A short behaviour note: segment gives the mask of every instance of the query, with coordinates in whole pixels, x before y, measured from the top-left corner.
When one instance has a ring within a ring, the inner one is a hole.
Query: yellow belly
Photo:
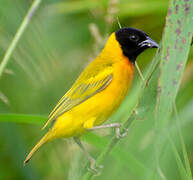
[[[87,100],[65,113],[58,118],[51,130],[52,131],[53,139],[61,137],[65,137],[78,136],[86,132],[86,128],[91,128],[94,126],[102,124],[105,121],[116,111],[125,97],[131,84],[133,77],[133,65],[126,59],[118,62],[114,65],[113,79],[109,86],[102,91],[91,97]]]

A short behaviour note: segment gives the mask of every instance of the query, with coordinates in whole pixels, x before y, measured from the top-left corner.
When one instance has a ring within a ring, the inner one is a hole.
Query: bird
[[[28,163],[34,153],[44,144],[58,138],[68,138],[72,137],[75,141],[86,154],[90,162],[90,168],[96,171],[95,164],[95,159],[87,152],[79,138],[86,132],[97,129],[114,127],[117,131],[117,137],[121,137],[119,130],[121,124],[119,123],[103,124],[118,108],[126,96],[132,84],[136,58],[145,50],[151,48],[157,48],[160,46],[144,32],[138,29],[129,27],[123,27],[111,34],[108,39],[102,51],[84,70],[72,86],[60,100],[53,110],[49,115],[48,119],[43,128],[43,129],[50,125],[49,131],[45,134],[29,153],[24,161],[24,165]]]

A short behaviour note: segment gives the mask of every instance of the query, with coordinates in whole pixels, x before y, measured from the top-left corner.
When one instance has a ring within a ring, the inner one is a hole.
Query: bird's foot
[[[99,175],[100,173],[100,169],[104,168],[103,167],[103,165],[98,165],[97,167],[95,159],[91,158],[89,159],[90,163],[90,167],[87,169],[96,175]]]
[[[125,128],[123,133],[120,133],[120,127],[118,127],[114,130],[116,130],[116,137],[117,139],[122,138],[126,136],[129,130],[129,128]]]

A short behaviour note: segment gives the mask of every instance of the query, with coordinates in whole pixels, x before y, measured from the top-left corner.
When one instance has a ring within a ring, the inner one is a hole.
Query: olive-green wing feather
[[[99,92],[106,88],[111,82],[113,77],[112,72],[113,71],[112,66],[107,66],[101,72],[100,68],[93,74],[92,75],[85,72],[83,72],[79,78],[77,80],[69,91],[64,95],[50,114],[48,120],[44,126],[43,129],[52,121],[57,119],[59,116],[68,111],[74,107],[78,105],[94,95]],[[87,70],[89,70],[90,67],[89,66]]]

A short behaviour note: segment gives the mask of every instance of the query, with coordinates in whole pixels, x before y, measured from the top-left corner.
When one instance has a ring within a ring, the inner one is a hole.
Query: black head
[[[119,43],[120,44],[124,55],[126,56],[134,63],[138,55],[144,51],[145,49],[152,48],[157,48],[159,47],[157,43],[148,36],[147,34],[140,30],[132,28],[122,28],[115,32],[116,38]]]

